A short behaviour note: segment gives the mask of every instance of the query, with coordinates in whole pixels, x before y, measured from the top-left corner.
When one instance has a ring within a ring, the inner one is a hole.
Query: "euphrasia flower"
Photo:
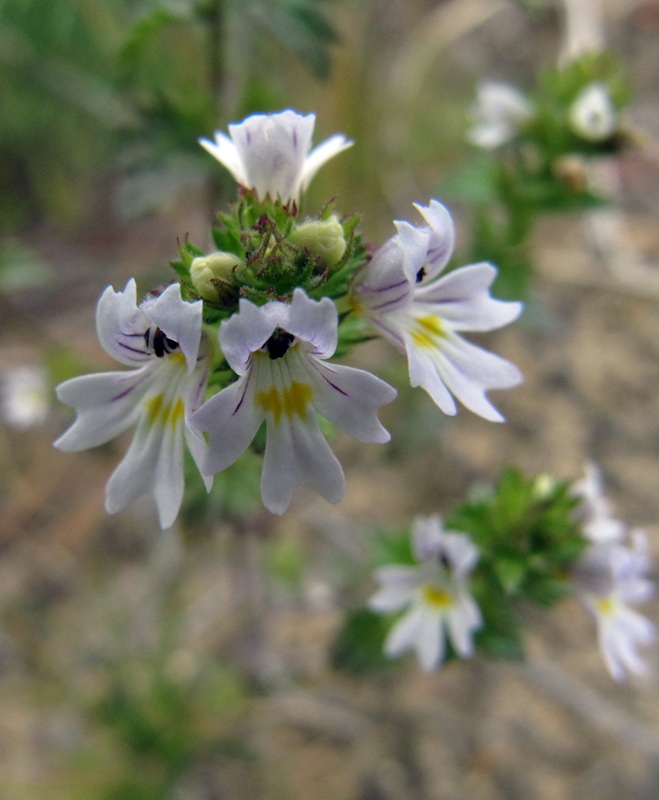
[[[455,397],[473,412],[489,420],[502,421],[502,417],[486,397],[486,390],[513,387],[522,381],[521,373],[513,364],[465,340],[460,334],[465,331],[487,331],[498,328],[517,318],[522,308],[521,303],[500,301],[490,297],[489,288],[496,275],[496,268],[487,263],[468,265],[441,276],[453,251],[454,229],[450,214],[440,202],[433,199],[428,207],[415,205],[427,224],[417,228],[406,222],[395,222],[398,234],[388,241],[357,276],[353,289],[355,309],[362,314],[398,349],[407,356],[411,386],[422,386],[445,414],[456,414]]]
[[[610,139],[616,131],[618,121],[616,109],[607,87],[602,82],[594,82],[583,88],[570,107],[568,117],[570,126],[575,134],[588,141],[595,142],[601,142]]]
[[[376,612],[386,613],[407,609],[388,634],[385,644],[385,653],[393,658],[410,649],[414,649],[423,668],[429,670],[438,667],[444,659],[447,636],[456,654],[464,658],[471,656],[473,651],[473,633],[482,626],[481,612],[468,590],[467,578],[478,559],[478,550],[467,534],[444,531],[440,515],[416,518],[413,529],[413,552],[420,566],[390,565],[377,569],[375,576],[380,585],[380,590],[370,598],[369,607]]]
[[[478,85],[476,101],[471,113],[472,124],[466,136],[472,144],[485,149],[495,149],[514,138],[533,115],[533,108],[529,100],[516,88],[503,82],[489,81]]]
[[[290,110],[272,114],[257,114],[247,117],[243,122],[229,125],[230,137],[220,131],[215,131],[215,141],[200,139],[200,144],[229,170],[238,184],[254,190],[260,199],[270,196],[273,200],[279,197],[285,202],[298,199],[320,167],[337,154],[353,144],[341,134],[335,134],[311,151],[311,143],[315,120],[315,114],[302,115]]]
[[[116,513],[142,494],[153,494],[161,527],[166,528],[172,524],[179,510],[184,490],[183,461],[183,442],[184,438],[197,466],[201,465],[206,449],[203,437],[189,427],[189,418],[203,400],[208,372],[208,363],[202,338],[202,302],[189,303],[182,300],[178,284],[171,285],[157,297],[150,296],[137,306],[135,281],[131,279],[122,293],[107,288],[99,300],[96,316],[97,332],[102,346],[114,359],[134,370],[100,373],[77,377],[58,385],[57,395],[61,401],[76,408],[77,418],[71,426],[54,444],[63,451],[79,451],[107,442],[134,425],[136,429],[128,451],[110,478],[106,488],[106,511]],[[206,487],[210,488],[211,480],[205,479]]]
[[[395,390],[368,372],[327,362],[337,347],[338,320],[336,306],[328,297],[314,302],[298,287],[290,304],[274,301],[260,307],[241,298],[239,312],[220,324],[219,344],[230,366],[239,376],[238,380],[209,399],[191,418],[196,429],[210,433],[209,448],[203,467],[204,473],[210,475],[228,468],[247,449],[264,419],[268,425],[261,484],[263,502],[272,513],[281,514],[286,510],[297,486],[308,485],[331,502],[338,502],[344,494],[344,476],[342,468],[319,429],[316,412],[353,437],[363,442],[387,442],[390,437],[377,418],[376,408],[392,401],[396,395]]]
[[[646,601],[653,595],[653,585],[647,577],[651,564],[647,551],[647,540],[644,532],[637,529],[631,532],[631,548],[617,543],[596,543],[585,551],[575,569],[575,577],[579,596],[595,618],[600,649],[610,674],[617,681],[623,680],[628,673],[643,675],[646,671],[645,662],[638,652],[638,647],[649,644],[656,638],[653,624],[633,608],[633,604]]]

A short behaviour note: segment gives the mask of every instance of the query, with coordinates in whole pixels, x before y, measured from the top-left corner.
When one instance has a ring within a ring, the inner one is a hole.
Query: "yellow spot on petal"
[[[444,610],[454,605],[454,597],[447,591],[431,584],[426,584],[421,587],[421,596],[424,603],[431,606],[435,609],[440,610]]]
[[[271,387],[266,391],[259,391],[256,396],[256,402],[262,407],[265,412],[273,415],[275,424],[279,425],[282,415],[286,415],[290,420],[295,414],[303,420],[306,415],[306,409],[312,398],[312,392],[311,387],[305,384],[294,381],[280,393],[275,387]]]
[[[615,609],[615,601],[613,597],[609,596],[601,597],[595,599],[595,605],[598,611],[604,616],[608,616],[612,615]]]
[[[164,427],[168,425],[175,428],[184,417],[184,404],[182,399],[178,398],[173,402],[166,402],[163,395],[159,394],[148,398],[145,402],[148,425],[152,427],[158,423]]]
[[[438,340],[446,336],[443,327],[439,318],[432,315],[423,316],[415,319],[416,326],[411,330],[411,334],[414,341],[418,346],[430,349],[437,348]]]

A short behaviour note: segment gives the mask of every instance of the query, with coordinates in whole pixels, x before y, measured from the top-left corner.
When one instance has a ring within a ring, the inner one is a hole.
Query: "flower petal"
[[[97,305],[96,316],[97,335],[102,346],[106,352],[122,364],[134,367],[146,364],[150,359],[145,342],[145,334],[151,325],[149,319],[137,305],[136,298],[136,285],[134,279],[129,279],[123,292],[115,292],[111,285],[105,289]]]
[[[523,309],[522,303],[496,300],[489,295],[489,288],[497,274],[496,268],[489,263],[480,263],[459,268],[431,283],[420,287],[416,290],[414,299],[419,305],[427,304],[442,321],[456,331],[487,331],[502,327],[516,319]]]
[[[79,451],[108,442],[134,424],[139,415],[139,402],[149,387],[152,370],[148,367],[128,372],[116,372],[100,373],[77,377],[64,382],[57,387],[56,394],[62,402],[75,407],[77,414],[76,420],[66,432],[55,441],[54,446],[63,451]]]
[[[278,424],[269,417],[261,485],[262,498],[265,506],[274,514],[283,514],[289,506],[295,488],[299,486],[309,486],[330,502],[336,503],[344,496],[345,480],[342,467],[321,433],[313,410],[308,408],[304,420],[296,414],[289,419],[282,417]]]
[[[239,375],[244,375],[250,366],[252,359],[252,353],[260,349],[270,337],[277,326],[277,322],[273,320],[264,311],[270,304],[260,308],[250,301],[243,298],[239,304],[239,312],[222,322],[219,331],[219,341],[222,351],[231,367]]]
[[[290,305],[276,304],[288,310],[286,316],[279,324],[288,332],[300,339],[313,345],[310,354],[321,359],[329,358],[335,352],[338,339],[338,315],[336,307],[330,298],[325,297],[320,301],[311,300],[302,289],[297,288],[294,292],[292,301]],[[275,304],[269,304],[265,306],[266,313],[269,307]]]
[[[439,275],[449,262],[455,246],[455,228],[451,214],[443,204],[433,198],[427,207],[417,204],[413,206],[419,211],[426,221],[430,230],[430,239],[424,261],[424,268],[425,274],[421,282],[426,282]]]
[[[177,342],[186,359],[188,373],[191,374],[197,363],[201,339],[203,304],[201,300],[194,302],[187,302],[182,299],[179,284],[175,283],[168,287],[158,297],[149,298],[142,303],[140,308],[150,320],[152,324],[161,329],[167,337]]]
[[[437,559],[442,547],[442,543],[444,538],[442,517],[438,514],[434,514],[426,517],[421,516],[417,516],[414,521],[412,531],[412,547],[413,553],[417,561],[421,563]]]
[[[414,286],[426,273],[428,252],[432,238],[432,232],[427,228],[418,228],[405,221],[395,221],[395,225],[398,233],[396,238],[401,252],[401,263],[402,269],[410,285]]]
[[[473,653],[473,632],[482,626],[482,619],[480,610],[472,597],[463,592],[460,596],[457,605],[449,611],[445,618],[452,644],[457,654],[463,658],[470,657]]]
[[[257,114],[249,117],[241,123],[229,125],[229,130],[246,173],[248,187],[254,189],[260,198],[270,195],[274,199],[278,196],[285,201],[298,198],[301,185],[304,161],[309,151],[315,122],[315,114],[303,116],[289,109],[279,113],[270,115]]]
[[[313,403],[317,411],[334,425],[358,440],[367,443],[383,443],[390,440],[390,435],[377,418],[377,409],[381,406],[392,402],[397,395],[396,390],[380,379],[363,370],[336,364],[317,363],[312,365],[316,368],[313,380],[315,389]]]
[[[171,464],[170,457],[176,458],[181,451],[174,439],[181,436],[180,431],[164,430],[158,425],[151,425],[144,416],[138,426],[128,451],[109,479],[106,489],[106,511],[111,514],[119,512],[134,500],[144,494],[154,494],[158,508],[162,528],[171,525],[179,509],[183,493],[183,474],[182,457]],[[165,482],[159,485],[160,480]]]
[[[409,649],[416,648],[418,642],[423,633],[425,618],[424,610],[419,605],[415,605],[405,614],[399,619],[389,632],[384,643],[384,651],[387,656],[394,657],[400,656]]]
[[[368,315],[374,324],[385,319],[389,313],[407,307],[411,298],[413,287],[405,271],[405,254],[401,246],[399,237],[393,237],[385,243],[359,273],[353,287],[353,301],[357,311]]]
[[[419,624],[420,632],[416,644],[416,649],[421,666],[425,671],[430,671],[438,667],[443,660],[445,651],[445,641],[444,628],[442,616],[432,609],[422,606],[422,616]]]
[[[233,464],[247,448],[256,434],[263,417],[254,402],[254,390],[251,372],[219,392],[206,401],[190,418],[191,429],[209,433],[209,446],[202,469],[203,475],[212,475],[221,471]]]
[[[341,134],[335,134],[309,152],[304,162],[301,179],[300,190],[305,192],[310,182],[317,172],[325,163],[336,155],[353,145],[353,142]]]
[[[522,375],[515,365],[500,357],[475,345],[448,331],[442,338],[439,347],[417,347],[411,336],[407,337],[407,350],[410,363],[410,377],[413,386],[419,385],[427,391],[442,409],[446,399],[443,392],[435,393],[438,387],[437,382],[432,375],[433,370],[449,391],[471,411],[491,421],[503,421],[503,417],[484,395],[487,390],[513,387],[522,381]]]
[[[411,602],[415,594],[420,578],[418,567],[403,565],[389,565],[378,569],[374,573],[374,577],[381,585],[380,589],[369,599],[368,605],[371,610],[383,613],[400,610]]]
[[[214,131],[215,142],[202,138],[198,140],[200,145],[205,148],[208,152],[228,169],[238,184],[248,187],[248,177],[242,159],[234,142],[221,131]]]

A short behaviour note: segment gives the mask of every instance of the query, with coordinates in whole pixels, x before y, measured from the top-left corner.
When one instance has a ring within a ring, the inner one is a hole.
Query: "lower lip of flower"
[[[290,420],[295,414],[304,420],[306,414],[306,410],[312,398],[312,392],[311,387],[303,383],[294,381],[281,392],[273,386],[266,390],[257,393],[256,400],[263,410],[272,414],[276,425],[278,425],[283,414]]]
[[[424,584],[421,588],[421,597],[424,604],[428,605],[437,610],[444,610],[454,605],[454,597],[446,590],[431,584]]]
[[[437,345],[438,340],[445,337],[445,333],[439,320],[435,316],[429,315],[416,319],[416,327],[411,331],[412,337],[418,346],[430,349],[434,349]]]

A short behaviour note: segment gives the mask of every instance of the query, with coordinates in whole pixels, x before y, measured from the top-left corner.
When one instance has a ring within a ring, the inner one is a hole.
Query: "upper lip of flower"
[[[274,199],[278,196],[285,202],[298,199],[320,167],[335,155],[353,144],[341,134],[336,134],[311,150],[311,141],[315,120],[315,114],[301,115],[291,109],[273,114],[258,114],[248,117],[240,123],[229,124],[229,137],[221,131],[215,131],[215,142],[202,138],[199,143],[229,170],[239,184],[254,190],[261,199],[269,195]]]
[[[189,303],[182,300],[178,283],[171,284],[157,297],[149,297],[138,305],[136,298],[136,284],[134,279],[129,279],[123,292],[117,292],[110,286],[104,291],[97,305],[96,323],[99,340],[106,352],[122,364],[132,367],[148,363],[154,354],[148,347],[149,332],[159,329],[168,339],[177,344],[186,361],[188,373],[192,372],[196,365],[201,341],[202,311],[203,305],[201,301]]]

